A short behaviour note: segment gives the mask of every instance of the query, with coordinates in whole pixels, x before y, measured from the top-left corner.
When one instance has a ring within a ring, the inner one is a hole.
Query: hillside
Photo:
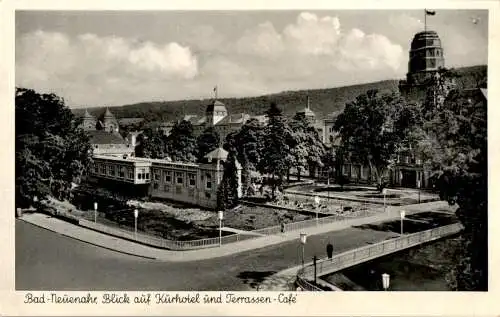
[[[342,110],[346,103],[352,100],[358,95],[371,89],[377,89],[381,91],[390,91],[398,89],[399,80],[387,80],[378,82],[323,89],[288,91],[275,94],[254,97],[232,98],[223,98],[219,99],[227,106],[229,113],[239,113],[244,112],[256,115],[265,113],[271,101],[275,101],[287,114],[292,114],[306,106],[307,96],[309,96],[311,108],[316,114],[318,118],[323,118]],[[117,118],[143,117],[148,121],[160,121],[173,120],[179,118],[184,114],[204,114],[206,106],[209,100],[181,100],[177,101],[153,102],[145,102],[111,108]],[[483,65],[454,69],[461,76],[457,81],[459,88],[469,88],[474,87],[487,77],[487,67]],[[97,116],[104,111],[103,107],[87,108],[92,115]],[[85,109],[75,109],[74,113],[81,116]]]

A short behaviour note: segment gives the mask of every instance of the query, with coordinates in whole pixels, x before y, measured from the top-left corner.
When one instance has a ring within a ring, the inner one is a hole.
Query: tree
[[[218,210],[225,210],[233,208],[238,205],[239,201],[238,192],[239,183],[238,182],[238,170],[236,162],[236,154],[234,150],[233,151],[229,151],[228,155],[227,160],[224,164],[224,171],[222,179],[217,191],[217,206]]]
[[[395,129],[394,122],[397,118],[397,110],[404,104],[402,98],[396,94],[380,94],[375,90],[371,90],[366,93],[358,96],[355,101],[347,104],[344,110],[337,118],[335,124],[335,130],[338,131],[341,138],[340,150],[350,156],[351,161],[363,164],[367,163],[372,171],[374,172],[380,189],[382,189],[384,172],[387,172],[391,165],[395,163],[397,156],[396,150],[399,143],[405,137],[400,134],[405,131],[399,131]]]
[[[460,238],[460,247],[456,255],[456,264],[452,269],[450,283],[453,289],[464,291],[488,291],[488,247],[487,184],[488,180],[487,139],[487,100],[478,89],[470,91],[452,91],[446,96],[440,111],[434,112],[427,127],[438,145],[432,148],[434,156],[429,155],[430,162],[435,168],[436,184],[442,198],[453,204],[458,204],[457,215],[464,228]]]
[[[272,102],[269,109],[266,114],[268,118],[268,123],[264,131],[264,137],[262,158],[258,167],[259,171],[272,175],[272,192],[273,200],[275,197],[275,189],[282,184],[283,178],[287,172],[289,167],[293,162],[292,152],[291,154],[292,147],[295,142],[293,135],[293,131],[291,130],[286,118],[278,107],[276,103]],[[278,181],[274,180],[277,175]]]
[[[227,146],[236,148],[237,158],[242,166],[242,187],[243,193],[246,193],[248,188],[251,186],[251,173],[256,170],[261,158],[264,138],[264,128],[258,120],[254,119],[250,119],[244,124],[238,132],[229,134],[227,138]]]
[[[139,135],[138,140],[138,144],[135,152],[137,157],[143,157],[157,159],[163,159],[167,156],[168,152],[167,145],[167,139],[163,133],[157,130],[147,129]]]
[[[197,148],[196,139],[193,134],[193,125],[188,121],[184,120],[177,123],[172,129],[170,134],[167,139],[167,146],[169,154],[172,160],[176,161],[191,162],[196,162]]]
[[[197,141],[197,146],[198,160],[200,160],[207,154],[218,147],[220,144],[220,137],[218,132],[212,127],[208,127],[198,136]]]
[[[60,199],[70,198],[72,182],[80,182],[82,177],[86,172],[91,162],[92,149],[88,137],[80,126],[81,120],[75,118],[70,109],[65,106],[64,100],[54,94],[40,94],[30,89],[16,88],[15,107],[16,133],[16,170],[16,205],[23,207],[28,206],[36,195],[40,200],[50,195]]]
[[[291,150],[294,152],[294,159],[298,167],[305,167],[301,164],[305,164],[308,168],[310,172],[310,176],[313,176],[317,167],[322,167],[323,165],[322,159],[326,152],[324,144],[320,138],[316,128],[312,125],[310,121],[304,114],[300,113],[295,115],[292,122],[292,131],[293,129],[296,143],[296,147]],[[299,174],[299,181],[300,179],[300,172]]]

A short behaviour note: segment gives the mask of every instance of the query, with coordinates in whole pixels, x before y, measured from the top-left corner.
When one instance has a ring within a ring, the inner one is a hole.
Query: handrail
[[[384,241],[371,245],[364,246],[359,248],[341,253],[334,256],[330,259],[326,258],[321,259],[316,262],[316,275],[320,276],[333,273],[341,270],[379,257],[388,254],[409,248],[417,245],[435,240],[443,237],[457,233],[463,228],[459,222],[453,224],[439,227],[415,233]],[[309,279],[314,279],[314,264],[309,264],[297,271],[297,282],[301,281],[302,284]]]

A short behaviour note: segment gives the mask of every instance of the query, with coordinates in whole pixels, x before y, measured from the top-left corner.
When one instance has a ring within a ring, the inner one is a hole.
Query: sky
[[[424,10],[338,10],[304,11],[20,11],[16,12],[16,86],[31,88],[41,92],[53,92],[63,97],[69,107],[119,106],[138,102],[212,98],[217,85],[219,97],[237,97],[261,95],[290,90],[328,88],[388,79],[403,79],[407,71],[409,45],[414,34],[424,29]],[[427,17],[427,29],[435,30],[441,38],[447,67],[455,67],[487,64],[488,44],[488,12],[484,10],[436,10],[436,15]]]

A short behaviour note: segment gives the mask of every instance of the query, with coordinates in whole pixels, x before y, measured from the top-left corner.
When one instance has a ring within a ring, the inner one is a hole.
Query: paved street
[[[224,257],[183,263],[175,262],[161,262],[123,254],[88,244],[35,226],[16,219],[16,289],[21,290],[35,289],[44,290],[160,290],[170,291],[191,290],[209,291],[222,290],[249,290],[258,281],[274,273],[299,263],[299,252],[297,241],[288,242]],[[350,228],[342,230],[308,237],[306,252],[306,261],[310,261],[313,255],[325,256],[325,245],[332,240],[336,253],[389,238],[398,234],[367,229]]]

